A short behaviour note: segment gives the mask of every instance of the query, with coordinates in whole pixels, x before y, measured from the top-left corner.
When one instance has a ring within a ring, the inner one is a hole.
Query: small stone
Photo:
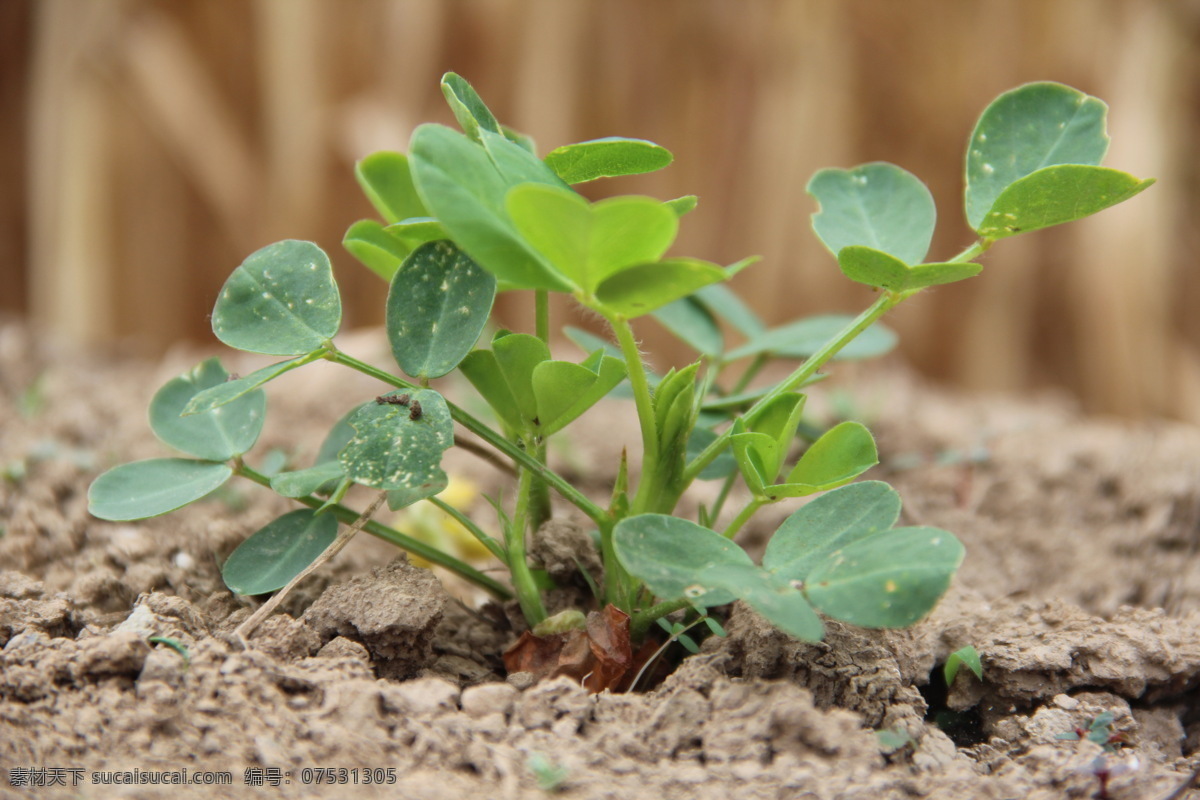
[[[421,678],[390,686],[385,692],[385,703],[388,709],[404,715],[427,715],[437,714],[457,709],[460,692],[459,687],[445,680],[438,678]]]
[[[1080,705],[1078,700],[1065,694],[1059,694],[1053,698],[1053,704],[1059,708],[1069,711],[1077,709]]]
[[[324,645],[317,653],[317,657],[334,659],[349,658],[369,663],[370,655],[366,647],[362,644],[343,636],[337,636]]]
[[[535,681],[534,675],[529,672],[515,672],[507,676],[507,683],[519,691],[523,691],[534,685]]]
[[[496,713],[506,716],[510,713],[515,699],[518,693],[518,689],[510,683],[488,683],[467,688],[462,692],[461,701],[462,711],[474,718],[480,718]]]

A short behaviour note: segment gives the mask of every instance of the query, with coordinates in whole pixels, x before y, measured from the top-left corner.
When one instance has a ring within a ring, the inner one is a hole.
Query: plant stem
[[[427,497],[425,502],[428,502],[455,520],[469,532],[501,562],[507,564],[507,556],[502,546],[491,536],[486,533],[459,509],[436,496]]]
[[[531,501],[529,523],[531,532],[551,518],[552,513],[548,484],[540,478],[534,481],[530,496]],[[533,291],[535,296],[535,335],[548,347],[550,343],[550,319],[548,290],[538,289]],[[545,466],[547,449],[545,440],[539,437],[531,449],[533,458]]]
[[[550,340],[549,305],[548,290],[540,289],[535,290],[535,336],[549,346]]]
[[[529,518],[529,509],[535,478],[533,472],[522,468],[518,479],[517,498],[511,523],[505,528],[505,538],[508,566],[520,607],[527,623],[532,627],[544,620],[546,615],[539,591],[526,559],[526,529]]]
[[[505,454],[522,467],[531,470],[562,496],[599,525],[607,518],[606,512],[545,465],[455,404],[447,401],[448,408],[453,419],[497,450]],[[325,357],[330,361],[349,367],[398,388],[417,389],[415,385],[405,380],[352,357],[340,351],[332,351]]]
[[[482,588],[501,600],[511,599],[513,595],[507,587],[464,562],[446,553],[374,520],[364,523],[363,530],[380,539],[447,569]],[[329,513],[333,513],[338,520],[346,524],[353,524],[361,515],[357,512],[339,503],[328,506]],[[270,487],[270,479],[245,464],[238,464],[235,468],[235,473],[263,486]],[[315,510],[326,504],[324,500],[310,495],[293,499]]]
[[[732,540],[736,534],[741,528],[757,511],[765,502],[758,498],[752,498],[732,521],[723,533],[726,538]]]
[[[652,483],[658,464],[659,443],[654,405],[644,365],[635,340],[632,329],[627,320],[620,317],[610,317],[609,321],[624,357],[639,419],[643,443],[643,460],[638,489],[631,507],[631,514],[642,513],[648,501],[647,489]]]
[[[662,602],[632,614],[630,621],[630,636],[635,641],[640,641],[645,635],[651,624],[658,619],[690,605],[689,601],[684,598]]]
[[[730,394],[736,395],[746,390],[748,386],[753,379],[769,361],[769,355],[766,353],[759,353],[739,377],[737,382],[734,387],[730,390]]]

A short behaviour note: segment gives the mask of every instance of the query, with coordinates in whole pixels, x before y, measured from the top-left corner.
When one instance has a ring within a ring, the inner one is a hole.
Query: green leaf
[[[447,72],[442,78],[441,89],[455,117],[463,129],[472,139],[480,140],[480,129],[502,134],[501,126],[481,98],[465,79],[453,72]]]
[[[353,224],[347,231],[342,242],[344,248],[360,262],[385,280],[389,281],[411,251],[410,247],[374,220],[363,220]]]
[[[441,395],[433,390],[425,389],[410,392],[410,405],[368,403],[358,409],[347,422],[355,429],[355,435],[339,454],[339,460],[351,480],[366,486],[385,490],[414,489],[435,484],[445,479],[445,474],[439,467],[443,452],[453,444],[453,426],[447,405]]]
[[[694,195],[686,195],[670,200],[666,201],[662,204],[669,208],[675,213],[677,217],[681,217],[695,209],[698,204],[698,197]]]
[[[719,326],[709,310],[692,296],[679,299],[656,310],[653,314],[658,321],[679,339],[703,355],[718,356],[724,351],[724,341]]]
[[[838,264],[845,276],[857,282],[898,292],[907,291],[954,282],[978,275],[982,270],[982,265],[974,262],[960,262],[930,263],[911,266],[885,252],[862,246],[849,246],[838,252]]]
[[[851,315],[832,314],[809,317],[769,330],[727,354],[726,359],[730,361],[763,353],[779,358],[808,359],[852,321]],[[870,358],[886,353],[894,347],[897,337],[891,330],[876,322],[843,348],[834,358],[844,360]]]
[[[221,407],[249,394],[266,383],[291,370],[310,362],[306,357],[301,356],[264,367],[240,378],[226,379],[197,393],[187,402],[182,411],[183,417],[199,414]]]
[[[251,535],[231,553],[222,568],[222,577],[229,590],[240,595],[257,595],[275,591],[285,586],[323,553],[336,538],[338,522],[332,514],[316,515],[309,509],[300,509],[279,517]]]
[[[345,477],[345,470],[339,461],[324,461],[307,469],[277,473],[271,478],[270,483],[272,490],[285,497],[296,498],[331,489],[331,484],[335,484]]]
[[[835,489],[814,499],[789,516],[770,539],[763,557],[763,566],[786,580],[805,581],[813,567],[828,558],[831,553],[849,543],[890,529],[900,517],[901,498],[888,484],[878,481],[866,481]]]
[[[496,290],[496,280],[448,240],[423,244],[412,253],[392,280],[386,304],[386,327],[393,355],[402,370],[409,375],[420,379],[441,377],[455,368],[470,351],[488,320]]]
[[[172,511],[204,497],[222,485],[232,474],[232,469],[224,463],[173,458],[161,458],[134,462],[118,466],[98,476],[88,489],[89,513],[99,518],[109,520],[131,520],[152,517]]]
[[[224,461],[243,454],[253,447],[262,429],[266,406],[265,394],[258,391],[222,406],[202,413],[186,416],[180,415],[192,399],[203,390],[224,384],[229,376],[216,358],[210,358],[188,372],[169,381],[156,393],[149,406],[149,422],[156,436],[166,444],[195,457],[210,461]]]
[[[856,422],[843,422],[830,429],[811,445],[788,475],[786,481],[788,485],[805,487],[809,493],[831,489],[849,482],[878,463],[878,454],[874,440],[867,428]],[[792,493],[782,496],[797,496]]]
[[[564,181],[571,184],[583,183],[600,178],[653,172],[668,166],[673,160],[672,154],[663,147],[647,140],[615,137],[607,137],[557,148],[546,155],[545,162]]]
[[[598,350],[581,364],[561,361],[545,361],[536,365],[531,376],[531,385],[536,398],[538,422],[543,436],[552,435],[580,416],[611,391],[626,375],[625,363],[621,360],[605,355],[602,350]]]
[[[418,502],[441,493],[448,485],[448,476],[444,474],[414,488],[405,488],[390,490],[387,494],[387,502],[390,509],[394,511],[405,508]]]
[[[459,370],[476,389],[493,410],[504,425],[513,430],[521,430],[524,426],[525,420],[518,402],[492,350],[474,350],[459,364]]]
[[[823,638],[824,625],[800,590],[753,565],[737,564],[720,564],[704,569],[700,574],[700,581],[703,585],[730,592],[744,601],[782,631],[803,640],[816,642]]]
[[[321,464],[332,461],[337,461],[339,452],[345,447],[354,436],[354,429],[348,422],[361,409],[368,404],[363,403],[347,412],[334,425],[324,439],[319,449],[314,464]]]
[[[410,248],[414,249],[423,243],[451,238],[442,224],[432,217],[410,217],[385,227],[386,232],[399,239]]]
[[[535,248],[562,274],[587,293],[592,293],[606,279],[632,265],[659,259],[675,239],[678,228],[678,218],[671,210],[652,198],[632,196],[615,197],[591,204],[572,190],[532,183],[520,185],[510,190],[506,198],[506,208],[517,230]]]
[[[1110,142],[1106,132],[1107,107],[1101,100],[1059,83],[1042,82],[1024,85],[999,96],[983,112],[972,134],[967,152],[965,202],[967,220],[972,228],[978,230],[999,197],[1011,184],[1045,167],[1062,164],[1100,165]]]
[[[381,151],[369,155],[355,164],[355,176],[364,193],[373,206],[388,223],[394,223],[407,218],[426,216],[427,212],[415,189],[407,157],[399,152]]]
[[[718,565],[737,565],[754,566],[749,556],[736,544],[717,533],[687,520],[660,514],[643,514],[627,518],[616,525],[614,531],[614,547],[619,560],[631,574],[643,581],[655,595],[665,600],[686,598],[698,605],[712,607],[732,602],[737,596],[727,589],[702,585],[701,578],[704,571]]]
[[[961,666],[965,665],[979,680],[983,680],[983,669],[979,653],[975,647],[968,645],[956,651],[949,656],[944,666],[944,676],[945,682],[948,687],[952,685]]]
[[[534,336],[527,334],[502,333],[493,338],[492,349],[498,365],[524,420],[531,423],[538,417],[537,397],[533,388],[533,374],[536,366],[551,359],[549,349],[543,341]]]
[[[704,287],[696,292],[693,299],[714,314],[724,319],[746,337],[752,338],[762,334],[766,328],[761,320],[727,284],[720,283]]]
[[[671,258],[655,262],[631,266],[607,279],[596,288],[595,296],[605,310],[630,319],[649,313],[662,306],[688,295],[705,286],[727,279],[733,274],[713,263],[689,258]]]
[[[781,453],[778,442],[772,437],[762,433],[750,432],[737,432],[730,437],[730,444],[742,475],[751,493],[757,497],[764,496],[767,485],[772,483],[778,475],[785,453]]]
[[[546,259],[519,234],[508,215],[504,202],[507,191],[517,184],[532,181],[560,187],[566,186],[535,157],[514,143],[494,144],[492,150],[484,149],[466,137],[443,126],[426,124],[416,128],[411,139],[410,160],[417,189],[430,212],[439,220],[453,239],[481,266],[516,287],[568,291],[572,288],[570,282],[554,270]],[[493,151],[502,155],[504,168],[494,160]],[[521,164],[521,158],[532,159],[533,164]]]
[[[827,248],[835,255],[848,246],[863,245],[885,252],[907,263],[921,262],[927,253],[935,225],[936,215],[933,198],[926,186],[912,174],[892,164],[875,162],[848,169],[822,169],[815,174],[806,188],[821,206],[812,218],[813,228]]]
[[[1095,166],[1062,165],[1043,168],[1011,184],[1003,190],[976,230],[982,238],[994,240],[1083,218],[1129,199],[1152,185],[1154,180],[1142,180],[1123,172]]]
[[[236,349],[274,355],[302,355],[320,348],[337,333],[341,318],[341,303],[328,256],[312,242],[287,240],[266,246],[252,254],[234,271],[222,289],[212,315],[212,330],[222,342]]]
[[[964,548],[952,534],[935,528],[912,527],[894,529],[852,542],[834,552],[823,562],[815,566],[805,582],[805,594],[815,607],[829,616],[853,624],[871,628],[892,628],[909,626],[926,615],[945,592],[964,555]]]

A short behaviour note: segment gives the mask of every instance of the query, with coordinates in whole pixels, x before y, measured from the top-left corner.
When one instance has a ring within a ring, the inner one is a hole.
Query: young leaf
[[[952,685],[961,666],[965,665],[979,680],[983,680],[983,669],[979,653],[975,647],[968,645],[956,651],[949,656],[944,666],[944,676],[945,682],[948,687]]]
[[[1061,165],[1043,168],[1011,184],[1003,190],[976,230],[982,238],[994,240],[1021,233],[1077,220],[1122,202],[1144,190],[1154,183],[1153,179],[1141,180],[1127,173],[1095,166]]]
[[[902,504],[898,493],[887,484],[879,481],[866,481],[835,489],[813,500],[789,516],[769,541],[763,557],[763,567],[779,575],[782,579],[804,581],[815,565],[827,559],[831,553],[851,542],[889,530],[899,518]]]
[[[389,507],[392,511],[403,509],[420,501],[439,494],[448,487],[448,477],[444,472],[430,480],[413,488],[404,488],[388,490],[387,501]]]
[[[351,225],[344,236],[342,243],[344,248],[359,261],[385,280],[389,281],[412,250],[409,246],[375,220],[362,220]]]
[[[345,477],[345,471],[340,462],[334,460],[321,462],[310,468],[295,471],[281,472],[271,477],[270,484],[272,490],[285,497],[298,498],[327,489]]]
[[[835,488],[849,482],[879,462],[875,443],[869,431],[858,422],[844,422],[837,425],[818,438],[801,457],[798,463],[789,473],[786,480],[787,489],[777,494],[773,491],[783,487],[771,487],[767,492],[775,496],[797,496],[796,491],[806,494]]]
[[[545,361],[534,367],[531,381],[537,404],[537,416],[542,436],[552,435],[580,416],[611,391],[626,375],[624,361],[604,355],[599,349],[581,364],[561,361]]]
[[[573,191],[534,183],[519,185],[509,191],[505,201],[507,210],[516,228],[532,246],[542,253],[557,270],[590,295],[606,279],[632,265],[659,259],[675,239],[678,228],[678,217],[670,210],[652,198],[632,196],[615,197],[592,204]]]
[[[524,420],[531,423],[537,418],[538,412],[537,398],[533,386],[533,372],[538,365],[550,359],[550,353],[546,343],[534,336],[526,334],[502,333],[493,338],[492,349],[495,359]]]
[[[443,376],[455,368],[470,351],[488,320],[496,290],[496,280],[448,240],[423,244],[415,249],[392,279],[386,306],[386,328],[394,357],[403,371],[414,378],[434,378]]]
[[[517,400],[493,351],[477,349],[471,352],[459,365],[459,370],[476,389],[493,410],[504,425],[511,430],[518,430],[524,427],[524,416]]]
[[[156,393],[149,406],[149,422],[156,436],[166,444],[188,454],[207,461],[224,461],[243,454],[253,447],[262,429],[266,405],[265,393],[258,391],[222,406],[199,414],[180,416],[184,409],[196,395],[207,389],[225,384],[229,375],[215,357],[203,362],[188,372],[169,381]]]
[[[601,178],[652,172],[668,166],[673,159],[672,154],[664,148],[650,141],[617,137],[608,137],[565,146],[557,148],[546,155],[545,162],[564,181],[571,184],[577,184]]]
[[[441,89],[455,117],[466,134],[478,141],[481,129],[502,135],[501,126],[481,98],[465,79],[453,72],[448,72],[442,78]]]
[[[977,231],[1003,191],[1015,182],[1045,167],[1061,164],[1100,165],[1110,141],[1105,130],[1107,107],[1103,102],[1065,85],[1049,82],[1027,84],[1000,95],[983,112],[972,134],[967,152],[965,202],[968,224]]]
[[[863,246],[848,246],[837,253],[839,266],[845,276],[857,282],[898,292],[911,290],[954,282],[978,275],[982,270],[982,265],[974,262],[927,263],[911,266],[882,251]]]
[[[846,246],[864,245],[887,253],[907,263],[921,262],[927,253],[935,225],[936,215],[933,198],[926,186],[912,174],[892,164],[875,161],[850,170],[824,169],[817,172],[805,188],[819,203],[820,209],[812,217],[813,228],[827,248],[836,256]]]
[[[410,217],[385,227],[386,232],[399,239],[409,248],[414,249],[423,243],[451,238],[442,224],[432,217]]]
[[[905,627],[918,621],[931,610],[947,588],[963,557],[964,548],[952,534],[935,528],[913,527],[894,529],[847,544],[813,569],[804,585],[805,594],[813,605],[827,615],[860,626],[874,628]]]
[[[453,444],[453,426],[445,400],[434,390],[425,389],[411,392],[409,405],[368,403],[358,409],[348,421],[355,431],[355,435],[339,454],[339,459],[348,477],[357,483],[383,490],[416,489],[432,485],[446,478],[439,466],[443,452]]]
[[[425,216],[427,212],[416,191],[407,157],[399,152],[382,151],[371,154],[355,164],[355,176],[365,195],[387,223],[394,223],[407,218]]]
[[[96,478],[88,489],[88,509],[93,516],[108,520],[131,520],[152,517],[172,511],[204,497],[222,485],[232,474],[232,469],[224,463],[173,458],[159,458],[123,464],[107,471]]]
[[[332,514],[317,515],[310,509],[300,509],[279,517],[251,535],[231,553],[222,568],[222,577],[229,590],[240,595],[257,595],[275,591],[285,586],[324,552],[336,537],[338,522]]]
[[[227,378],[219,383],[196,393],[186,404],[181,412],[184,417],[199,414],[221,407],[249,394],[264,384],[289,371],[310,362],[305,357],[301,356],[261,368],[243,377],[232,379]]]
[[[767,331],[726,355],[726,359],[730,361],[763,353],[782,358],[805,359],[811,356],[842,330],[853,318],[847,315],[834,314],[808,317]],[[897,337],[890,329],[876,322],[836,354],[835,359],[846,360],[868,358],[884,354],[894,347]]]
[[[597,287],[595,295],[604,310],[630,319],[649,313],[662,306],[691,294],[702,287],[728,279],[746,264],[740,262],[727,269],[706,261],[688,258],[671,258],[655,262],[630,266],[606,280]]]
[[[726,564],[753,566],[751,559],[739,546],[718,533],[686,520],[661,514],[642,514],[621,520],[614,529],[614,545],[618,559],[632,575],[642,580],[655,595],[666,600],[685,598],[708,608],[732,602],[737,596],[727,589],[704,585],[700,580],[705,569]]]
[[[681,217],[695,209],[698,204],[698,197],[694,195],[686,195],[666,201],[662,204],[669,208],[675,213],[677,217]]]
[[[762,433],[750,432],[737,432],[730,437],[730,444],[739,468],[748,488],[757,498],[765,495],[767,485],[772,483],[778,475],[785,453],[781,453],[778,442],[772,437]]]
[[[341,303],[329,260],[325,253],[312,242],[285,240],[260,249],[247,258],[232,274],[222,289],[212,315],[212,325],[215,335],[226,344],[237,349],[273,355],[303,355],[321,347],[337,333],[341,318]]]
[[[781,630],[805,641],[821,641],[824,633],[823,623],[801,591],[790,584],[753,565],[737,564],[721,564],[701,570],[700,581],[703,585],[726,590],[745,602]]]
[[[724,342],[719,326],[709,310],[692,296],[679,299],[656,310],[653,314],[658,321],[682,341],[703,355],[718,356],[723,352]]]
[[[564,184],[536,158],[510,142],[508,146],[541,167],[525,164],[522,175],[516,172],[517,166],[509,166],[511,174],[503,173],[489,152],[463,135],[443,126],[428,124],[416,128],[411,139],[410,158],[415,184],[425,204],[458,244],[481,266],[515,287],[569,291],[573,287],[516,230],[505,209],[504,200],[506,192],[517,183],[533,181],[566,188]],[[497,152],[507,153],[507,167],[521,157],[497,145]]]

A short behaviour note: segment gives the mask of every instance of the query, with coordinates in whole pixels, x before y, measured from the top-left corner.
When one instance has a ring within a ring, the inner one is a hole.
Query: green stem
[[[537,479],[531,490],[530,523],[531,529],[536,529],[551,518],[552,514],[548,484],[543,480]],[[537,337],[549,347],[550,341],[550,323],[549,294],[547,290],[539,289],[535,291],[535,332]],[[546,461],[546,441],[539,438],[532,449],[534,459],[544,465]]]
[[[502,545],[476,525],[473,521],[457,508],[436,496],[425,498],[430,503],[455,520],[469,532],[501,562],[507,565],[507,556]]]
[[[462,561],[427,544],[371,519],[362,529],[382,540],[401,548],[430,562],[446,568],[482,588],[501,600],[512,599],[512,592],[502,584]],[[334,514],[337,519],[346,524],[352,524],[361,517],[360,513],[339,503],[328,506],[328,512]],[[244,464],[235,464],[235,473],[263,486],[270,487],[270,478]],[[309,495],[293,499],[315,510],[327,504],[323,499]]]
[[[757,511],[763,505],[765,501],[758,498],[752,498],[742,510],[730,523],[723,534],[728,539],[732,540],[741,528]]]
[[[630,634],[633,641],[638,642],[644,637],[650,626],[658,619],[690,605],[689,601],[684,599],[678,599],[662,602],[632,614],[630,621]]]
[[[658,466],[659,445],[656,419],[652,396],[644,365],[635,340],[632,329],[627,320],[620,317],[610,317],[609,322],[623,353],[639,419],[643,443],[643,460],[638,489],[631,507],[631,514],[642,513],[648,501],[647,493]]]
[[[518,479],[517,498],[511,523],[505,528],[505,538],[509,569],[518,601],[526,621],[531,628],[545,619],[546,615],[540,593],[526,559],[526,529],[529,517],[529,507],[535,479],[533,472],[523,468]]]
[[[451,416],[455,421],[524,468],[532,471],[562,496],[599,525],[608,518],[606,512],[541,462],[456,405],[447,401]],[[405,380],[352,357],[340,351],[332,351],[325,357],[329,360],[354,369],[395,387],[413,389],[419,388]]]

